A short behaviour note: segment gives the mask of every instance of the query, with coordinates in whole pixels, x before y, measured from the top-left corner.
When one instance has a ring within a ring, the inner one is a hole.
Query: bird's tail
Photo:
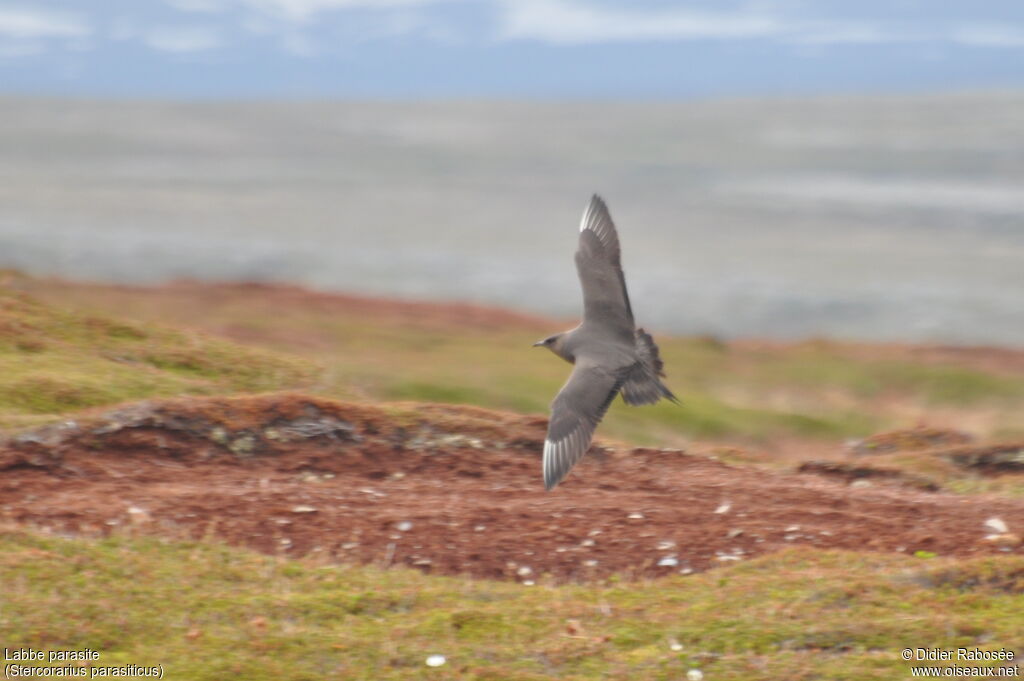
[[[629,404],[635,406],[657,403],[662,397],[678,403],[678,398],[662,383],[659,377],[665,376],[658,348],[651,336],[641,328],[636,330],[635,336],[637,353],[639,360],[630,370],[625,377],[621,390],[624,400]]]

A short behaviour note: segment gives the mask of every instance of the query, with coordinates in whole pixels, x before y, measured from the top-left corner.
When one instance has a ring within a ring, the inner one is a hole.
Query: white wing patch
[[[616,241],[613,224],[602,199],[598,196],[594,195],[583,213],[580,226],[580,232],[589,230],[594,233],[606,248]]]
[[[591,440],[591,432],[582,424],[558,441],[545,440],[543,454],[543,471],[545,486],[550,489],[560,482],[583,456],[589,448]]]

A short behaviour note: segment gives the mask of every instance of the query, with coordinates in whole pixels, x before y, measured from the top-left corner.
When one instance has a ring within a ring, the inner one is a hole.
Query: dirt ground
[[[413,566],[428,572],[520,580],[586,581],[616,573],[633,578],[699,571],[799,544],[860,550],[955,555],[1023,551],[1014,533],[1024,529],[1024,500],[936,493],[877,482],[856,484],[822,475],[731,466],[699,453],[645,449],[615,451],[596,447],[555,491],[544,493],[539,472],[545,420],[463,407],[430,406],[418,410],[347,404],[294,395],[152,401],[104,412],[0,443],[0,519],[72,534],[150,533],[174,537],[211,536],[271,554],[291,556],[318,554],[331,561]],[[999,518],[1010,530],[994,541],[991,519]]]

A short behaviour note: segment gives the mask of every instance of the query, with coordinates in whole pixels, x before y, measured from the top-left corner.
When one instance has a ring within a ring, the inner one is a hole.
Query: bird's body
[[[677,400],[659,378],[664,375],[658,349],[650,335],[635,325],[620,261],[620,249],[616,229],[603,201],[595,194],[584,213],[580,228],[579,246],[575,258],[584,298],[584,318],[581,324],[572,330],[552,336],[537,343],[574,365],[571,375],[552,403],[552,413],[544,446],[543,465],[545,487],[550,490],[563,478],[588,449],[594,430],[619,391],[627,403],[633,405],[651,404],[663,398]]]

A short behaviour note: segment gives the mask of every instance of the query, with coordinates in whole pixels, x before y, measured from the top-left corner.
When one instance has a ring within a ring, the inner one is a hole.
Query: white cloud
[[[18,39],[83,37],[91,34],[92,27],[74,14],[33,8],[0,7],[0,36]]]
[[[970,46],[1002,48],[1015,48],[1024,47],[1024,27],[1018,26],[1009,26],[990,24],[981,24],[962,27],[953,32],[951,37],[954,42]]]
[[[224,10],[226,6],[223,0],[164,0],[170,5],[176,9],[183,11],[190,12],[212,13]]]
[[[1024,26],[1008,26],[993,24],[924,29],[914,25],[893,24],[880,17],[877,22],[813,18],[796,14],[775,2],[752,2],[738,8],[713,11],[682,8],[650,9],[631,7],[624,3],[614,7],[593,5],[583,0],[500,0],[502,9],[498,38],[504,40],[531,40],[564,45],[618,42],[678,41],[710,39],[766,39],[798,45],[891,44],[932,42],[991,47],[1024,47]],[[318,0],[293,0],[297,2],[314,2]]]
[[[181,53],[201,52],[216,49],[224,44],[219,32],[215,28],[204,26],[164,26],[151,29],[143,36],[144,42],[153,49],[166,52]]]
[[[226,10],[230,7],[240,7],[296,23],[306,22],[319,13],[332,10],[359,9],[381,10],[422,5],[437,4],[448,0],[164,0],[169,4],[179,10],[193,12],[214,12]]]
[[[808,48],[842,45],[923,44],[957,44],[976,47],[1024,48],[1024,26],[995,24],[949,25],[893,22],[880,13],[876,18],[844,19],[813,11],[813,3],[772,0],[747,0],[741,3],[703,3],[701,8],[664,3],[655,8],[627,3],[597,3],[592,0],[163,0],[178,11],[228,17],[247,34],[273,36],[283,51],[295,55],[309,56],[330,48],[305,30],[322,18],[323,22],[340,20],[339,28],[347,41],[386,39],[414,35],[441,43],[455,42],[492,31],[492,38],[501,41],[527,40],[559,45],[669,41],[761,39]],[[476,3],[493,8],[497,22],[474,29],[450,20],[445,5]],[[189,35],[158,36],[152,41],[159,50],[184,51],[211,49],[221,43],[217,35],[193,33]],[[347,20],[346,11],[361,10],[356,23]]]
[[[530,39],[559,44],[575,44],[623,41],[670,40],[772,36],[784,31],[785,27],[778,19],[762,13],[745,11],[723,12],[707,12],[682,9],[656,10],[610,9],[588,6],[577,2],[529,0],[510,0],[505,5],[504,23],[499,36],[504,39]]]
[[[791,42],[812,45],[857,44],[873,44],[914,42],[924,39],[922,35],[903,33],[884,30],[878,27],[864,24],[850,24],[846,25],[829,23],[806,24],[787,39]]]

